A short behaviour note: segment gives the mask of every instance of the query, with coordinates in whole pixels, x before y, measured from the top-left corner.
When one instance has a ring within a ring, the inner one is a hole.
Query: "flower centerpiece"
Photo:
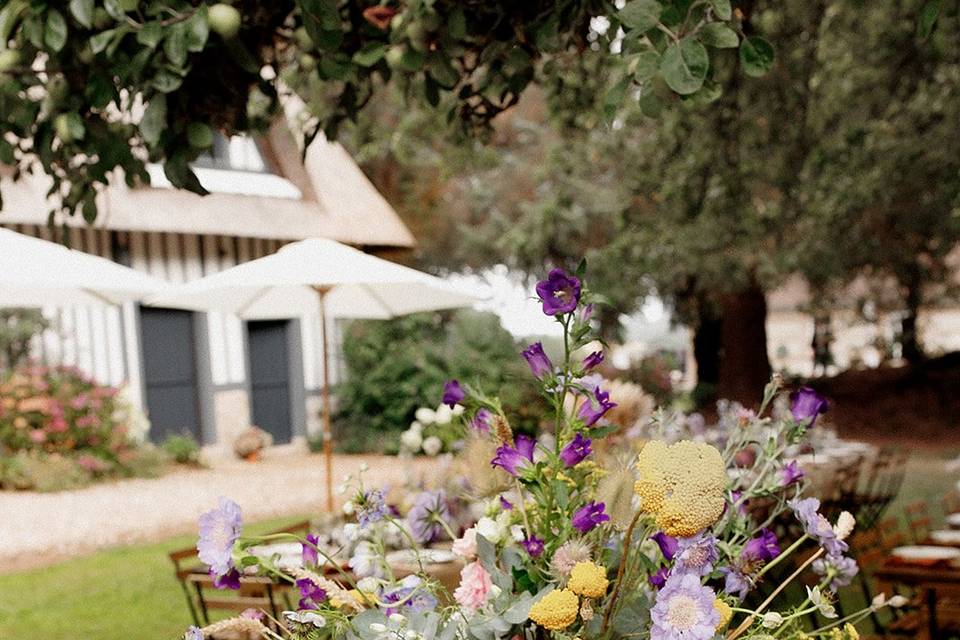
[[[414,455],[422,453],[428,456],[433,457],[443,453],[456,451],[463,447],[464,433],[460,418],[465,408],[461,405],[454,403],[453,405],[441,404],[435,409],[428,407],[419,407],[415,413],[415,419],[405,431],[401,433],[399,441],[399,453],[407,455]]]
[[[259,629],[264,638],[395,640],[591,639],[708,640],[716,638],[857,638],[855,624],[876,609],[900,600],[877,598],[868,608],[841,619],[832,606],[835,591],[857,571],[846,545],[855,523],[847,512],[831,523],[820,513],[817,499],[803,496],[803,474],[787,456],[827,406],[810,390],[800,390],[787,413],[770,411],[782,393],[777,378],[765,388],[758,411],[741,411],[736,424],[713,442],[656,438],[602,449],[594,445],[620,428],[606,418],[617,405],[591,370],[602,356],[573,356],[593,339],[591,296],[580,269],[575,275],[556,268],[536,288],[544,313],[555,318],[563,333],[564,359],[554,363],[537,343],[522,352],[550,408],[545,432],[531,436],[515,433],[499,400],[474,385],[449,380],[442,394],[445,405],[464,407],[460,421],[466,438],[488,439],[494,451],[489,464],[502,481],[500,493],[482,503],[478,520],[469,527],[453,520],[442,492],[418,493],[405,518],[384,505],[382,493],[354,485],[349,503],[358,528],[391,532],[405,539],[418,568],[408,575],[398,575],[379,534],[371,535],[349,561],[351,571],[332,561],[313,537],[302,538],[304,565],[290,570],[249,552],[265,538],[241,536],[240,512],[228,501],[203,518],[200,555],[221,585],[235,585],[243,573],[262,573],[297,586],[301,596],[298,609]],[[452,539],[452,552],[463,560],[458,583],[450,590],[430,574],[428,563],[429,544]],[[783,602],[783,588],[814,569],[819,575],[802,600]],[[792,539],[778,538],[771,526],[784,518],[794,519],[798,532]],[[776,569],[777,583],[760,603],[750,594]],[[803,629],[807,616],[820,613],[821,627]],[[210,637],[205,630],[191,629],[188,638]]]

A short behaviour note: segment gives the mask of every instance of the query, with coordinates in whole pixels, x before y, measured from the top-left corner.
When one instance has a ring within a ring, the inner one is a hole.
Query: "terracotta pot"
[[[260,451],[259,450],[249,453],[244,456],[244,460],[250,462],[255,462],[259,461],[260,457]]]

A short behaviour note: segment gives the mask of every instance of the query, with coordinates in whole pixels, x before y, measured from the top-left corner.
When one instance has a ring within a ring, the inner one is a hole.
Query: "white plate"
[[[938,543],[951,545],[956,544],[960,544],[960,530],[939,530],[937,531],[933,531],[930,535],[931,539]]]
[[[946,516],[946,522],[949,526],[953,527],[960,528],[960,513],[953,513]]]
[[[917,545],[919,546],[907,546],[895,548],[892,552],[893,556],[903,560],[910,561],[930,562],[952,560],[960,558],[960,549],[948,547]]]
[[[458,557],[449,550],[439,549],[425,549],[420,551],[420,559],[425,564],[440,564],[452,562]],[[399,550],[387,554],[386,559],[389,564],[417,564],[417,558],[415,553],[411,550]]]

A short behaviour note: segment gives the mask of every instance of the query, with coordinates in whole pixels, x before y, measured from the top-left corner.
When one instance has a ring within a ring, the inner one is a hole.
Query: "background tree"
[[[587,49],[590,20],[601,15],[622,38],[624,57],[644,56],[625,82],[649,83],[660,77],[678,94],[694,96],[706,89],[710,39],[721,33],[726,46],[739,46],[738,21],[727,0],[630,0],[619,12],[611,0],[577,0],[524,2],[476,0],[422,0],[374,2],[367,0],[238,0],[215,3],[198,0],[71,0],[67,2],[8,0],[0,10],[0,162],[16,166],[15,178],[25,171],[41,171],[53,180],[49,193],[63,215],[79,211],[90,221],[97,215],[96,193],[119,168],[130,185],[149,181],[144,162],[161,162],[172,185],[204,193],[189,163],[212,144],[214,129],[226,135],[262,130],[279,112],[281,92],[292,91],[306,102],[302,124],[305,146],[322,130],[332,138],[343,121],[354,119],[386,83],[395,84],[411,104],[428,105],[467,132],[486,131],[491,119],[516,102],[544,64],[577,56]],[[759,39],[742,41],[743,56],[759,69],[769,65],[772,50]]]

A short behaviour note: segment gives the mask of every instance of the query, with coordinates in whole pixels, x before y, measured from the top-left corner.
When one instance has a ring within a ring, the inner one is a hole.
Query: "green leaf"
[[[95,192],[91,191],[91,194],[87,197],[85,197],[82,207],[82,214],[85,221],[89,224],[93,224],[95,222],[98,213],[97,206],[95,199]]]
[[[699,42],[691,38],[687,38],[668,47],[663,56],[660,66],[660,72],[669,87],[678,94],[685,95],[692,94],[702,86],[709,67],[709,56],[704,46]]]
[[[609,89],[606,94],[602,106],[605,118],[609,121],[613,119],[622,104],[628,89],[631,85],[632,81],[632,77],[628,75],[622,78]]]
[[[921,39],[925,39],[930,36],[937,21],[941,10],[941,0],[929,0],[922,9],[919,16],[917,24],[917,34]]]
[[[71,13],[78,23],[87,28],[91,28],[93,24],[93,17],[95,9],[95,5],[94,0],[70,0],[69,7]]]
[[[163,68],[158,71],[154,76],[152,80],[152,84],[156,89],[162,93],[169,93],[178,89],[182,84],[183,78],[169,69]]]
[[[637,55],[634,59],[630,61],[628,68],[633,75],[634,81],[641,82],[651,79],[656,73],[659,65],[660,57],[655,51],[646,51]]]
[[[711,4],[716,15],[716,16],[722,20],[730,20],[732,16],[732,10],[730,0],[711,0]]]
[[[188,53],[186,43],[186,25],[183,23],[178,23],[168,30],[168,34],[165,40],[163,49],[169,61],[178,67],[182,67],[186,62]]]
[[[740,60],[744,71],[748,76],[759,77],[764,75],[772,68],[775,54],[773,46],[768,42],[762,38],[757,36],[750,36],[741,43],[739,51]]]
[[[335,0],[297,0],[304,26],[313,42],[319,47],[329,50],[335,49],[342,39],[342,30],[341,21]]]
[[[90,46],[94,54],[98,54],[105,50],[114,36],[117,32],[117,29],[111,29],[98,33],[90,39]]]
[[[451,89],[456,86],[460,79],[460,75],[452,65],[449,60],[445,55],[432,55],[429,64],[429,75],[441,86],[447,89]]]
[[[478,559],[483,567],[489,572],[493,573],[497,571],[496,555],[495,546],[482,535],[478,534],[476,537]]]
[[[663,103],[650,86],[642,92],[638,103],[642,113],[648,117],[653,118],[658,118],[663,110]]]
[[[618,16],[621,22],[627,27],[640,32],[644,32],[656,26],[659,21],[660,15],[662,11],[662,5],[655,0],[633,0],[629,2],[619,11]]]
[[[166,99],[164,95],[160,94],[151,98],[146,108],[139,124],[139,128],[144,139],[149,146],[156,146],[158,143],[162,134],[166,127]]]
[[[15,163],[14,147],[10,142],[0,137],[0,163],[11,165]]]
[[[371,67],[381,60],[384,56],[386,51],[386,44],[379,42],[369,42],[353,55],[353,62],[364,67]]]
[[[186,46],[189,52],[199,52],[203,50],[209,37],[209,27],[203,11],[198,11],[191,19],[186,22]]]
[[[163,28],[159,21],[152,21],[145,24],[137,33],[136,38],[139,43],[151,48],[156,47],[163,38]]]
[[[205,149],[212,146],[214,139],[214,135],[212,130],[207,124],[199,122],[190,122],[187,127],[187,136],[189,144],[193,147],[200,149]]]
[[[699,33],[700,41],[705,45],[717,48],[736,48],[739,44],[739,38],[736,32],[725,24],[718,22],[706,24]]]
[[[67,23],[62,13],[55,9],[50,9],[47,15],[44,31],[43,39],[45,46],[56,52],[61,51],[65,45],[67,40]]]
[[[177,152],[164,163],[164,174],[170,181],[173,186],[191,191],[200,195],[207,195],[209,192],[202,186],[193,170],[190,168],[187,155],[182,152]]]

